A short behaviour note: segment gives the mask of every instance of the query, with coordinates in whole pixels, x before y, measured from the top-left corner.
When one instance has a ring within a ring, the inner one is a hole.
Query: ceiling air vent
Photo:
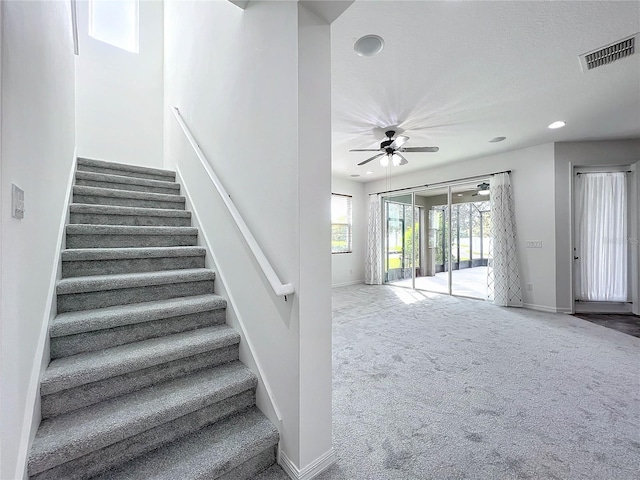
[[[634,54],[636,49],[635,46],[637,38],[640,34],[636,32],[636,34],[601,48],[584,54],[579,57],[583,72],[608,64],[620,59]]]

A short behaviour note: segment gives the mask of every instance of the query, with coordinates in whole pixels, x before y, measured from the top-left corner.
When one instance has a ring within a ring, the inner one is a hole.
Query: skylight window
[[[139,53],[139,0],[89,0],[89,36],[97,40],[127,51],[134,53]]]

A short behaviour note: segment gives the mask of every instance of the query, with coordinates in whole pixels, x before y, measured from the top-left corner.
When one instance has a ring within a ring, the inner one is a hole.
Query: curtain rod
[[[431,184],[420,185],[412,187],[407,187],[398,189],[379,192],[369,193],[369,195],[381,195],[383,194],[399,192],[407,190],[409,191],[414,190],[442,185],[447,185],[464,181],[476,179],[481,179],[485,177],[492,176],[503,173],[511,173],[511,170],[506,170],[508,171],[495,172],[487,174],[479,175],[471,177],[467,177],[449,181],[438,182]]]
[[[583,172],[576,172],[576,175],[588,174],[593,173],[632,173],[634,172],[630,170],[624,171],[603,171],[605,170],[601,171]]]

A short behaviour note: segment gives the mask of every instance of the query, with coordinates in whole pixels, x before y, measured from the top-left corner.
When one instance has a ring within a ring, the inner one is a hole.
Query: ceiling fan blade
[[[400,153],[396,152],[395,151],[395,155],[399,155],[397,156],[401,157],[401,160],[399,164],[400,166],[408,164],[408,160],[403,156]]]
[[[383,155],[385,155],[385,153],[380,153],[378,154],[373,156],[359,163],[358,162],[358,166],[364,165],[365,164]]]
[[[439,151],[439,147],[405,147],[400,149],[401,152],[430,152],[434,153]]]
[[[379,147],[378,149],[354,149],[348,150],[351,152],[369,152],[380,151]]]
[[[405,136],[399,136],[388,146],[391,148],[395,150],[395,149],[399,149],[405,142],[409,140],[409,137]]]

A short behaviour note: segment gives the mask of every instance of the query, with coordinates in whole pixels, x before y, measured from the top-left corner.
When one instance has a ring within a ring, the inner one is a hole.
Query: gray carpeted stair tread
[[[117,225],[97,225],[75,224],[68,224],[65,232],[69,235],[129,235],[174,236],[194,236],[198,234],[198,229],[194,227],[158,226],[139,226]]]
[[[191,375],[143,389],[130,394],[105,401],[46,420],[42,422],[34,440],[28,461],[28,474],[32,475],[77,458],[215,403],[231,396],[256,387],[257,379],[253,373],[239,362],[233,362],[211,369],[207,369]]]
[[[212,479],[222,476],[269,449],[274,449],[278,442],[278,432],[257,408],[253,407],[245,412],[228,418],[175,441],[170,444],[131,461],[120,468],[111,470],[98,477],[101,480],[131,480],[148,479],[163,480],[207,478]],[[245,476],[233,478],[249,478]]]
[[[208,269],[199,268],[197,269],[173,270],[169,271],[123,274],[94,276],[88,277],[79,277],[64,279],[60,280],[57,285],[57,294],[59,295],[120,289],[143,286],[162,285],[196,281],[215,280],[215,272]]]
[[[77,158],[78,171],[83,171],[83,167],[92,167],[101,168],[119,171],[125,173],[133,174],[137,173],[144,174],[149,174],[166,177],[170,181],[174,181],[175,177],[175,173],[174,171],[142,166],[118,163],[102,160],[83,158]]]
[[[62,313],[58,314],[54,319],[49,333],[52,338],[129,325],[148,322],[161,319],[175,317],[212,310],[226,309],[226,299],[214,294],[204,295],[178,298],[126,305],[121,305],[103,308]]]
[[[176,257],[205,256],[207,250],[203,247],[193,246],[179,246],[177,247],[153,247],[121,248],[101,248],[79,249],[67,249],[62,251],[62,262],[119,259],[138,259],[143,258]]]
[[[186,201],[184,196],[169,194],[146,192],[127,190],[120,190],[108,188],[85,186],[73,186],[73,195],[103,197],[144,200],[179,204],[183,205]]]
[[[209,351],[240,343],[240,335],[233,329],[225,325],[219,325],[141,341],[124,345],[53,360],[44,373],[41,382],[41,394],[46,395],[116,376]]]
[[[75,175],[76,185],[78,180],[97,182],[108,184],[110,183],[124,185],[133,185],[151,187],[155,187],[180,192],[180,185],[172,181],[164,181],[141,178],[101,173],[82,171],[77,171]]]
[[[184,246],[193,246],[197,245],[198,228],[183,226],[162,226],[154,225],[150,226],[128,225],[70,224],[66,227],[67,249],[88,248],[126,248],[149,247]]]
[[[191,212],[186,210],[168,209],[122,206],[108,205],[92,204],[72,203],[70,206],[70,213],[94,214],[111,215],[134,216],[147,216],[172,217],[191,218]]]

